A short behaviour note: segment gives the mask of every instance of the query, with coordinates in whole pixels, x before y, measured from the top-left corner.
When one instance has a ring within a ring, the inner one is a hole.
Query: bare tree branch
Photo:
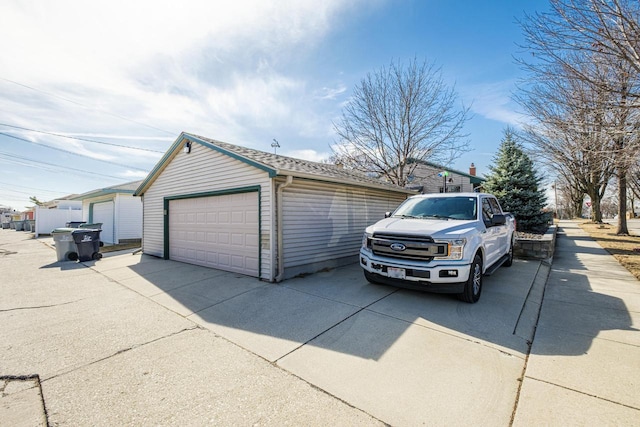
[[[468,119],[469,108],[457,107],[458,98],[453,88],[448,88],[443,82],[440,71],[433,64],[419,63],[414,59],[406,67],[394,63],[366,76],[354,89],[353,96],[343,110],[341,120],[333,125],[340,141],[332,147],[334,159],[351,168],[385,177],[389,181],[402,186],[407,185],[407,178],[417,166],[414,160],[427,160],[440,163],[446,158],[448,163],[468,149],[467,135],[462,133],[463,126]]]

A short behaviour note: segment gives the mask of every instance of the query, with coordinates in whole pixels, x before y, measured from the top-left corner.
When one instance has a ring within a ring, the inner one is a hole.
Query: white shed
[[[332,165],[301,160],[238,146],[186,133],[182,133],[136,191],[135,195],[143,197],[143,250],[145,254],[240,273],[272,282],[356,261],[364,228],[380,219],[414,192]]]
[[[83,221],[90,223],[102,223],[102,231],[100,235],[100,240],[107,244],[125,243],[142,239],[142,203],[140,199],[133,196],[134,191],[143,182],[139,180],[87,192],[74,197],[73,200],[82,200],[82,211]]]

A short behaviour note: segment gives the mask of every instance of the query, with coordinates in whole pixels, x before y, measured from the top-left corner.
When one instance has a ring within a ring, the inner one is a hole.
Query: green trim
[[[164,197],[163,202],[163,212],[164,220],[163,224],[164,244],[164,255],[162,259],[169,260],[169,249],[170,245],[169,238],[169,202],[173,200],[177,200],[226,195],[239,194],[253,192],[258,192],[258,278],[261,279],[262,265],[262,217],[261,213],[262,207],[261,203],[262,199],[261,196],[262,188],[259,184],[258,185],[245,187],[206,192],[178,195]]]
[[[113,199],[110,199],[101,201],[94,202],[90,202],[89,207],[88,223],[90,224],[94,223],[93,219],[94,213],[94,205],[96,204],[112,202],[113,202],[115,206],[115,200]]]
[[[224,149],[212,143],[204,141],[192,135],[182,132],[180,135],[155,166],[132,195],[139,196],[143,195],[147,188],[157,177],[168,163],[173,157],[176,150],[181,149],[184,144],[185,140],[196,143],[206,147],[264,171],[268,172],[270,178],[277,176],[277,170],[263,164],[239,155],[233,152]]]
[[[77,196],[70,199],[71,200],[87,200],[85,199],[100,197],[105,195],[122,193],[123,194],[134,194],[134,190],[129,190],[107,189],[102,189],[86,194]]]
[[[268,172],[270,178],[276,177],[277,170],[263,164],[247,158],[230,151],[224,149],[212,143],[207,142],[200,139],[194,136],[189,134],[185,134],[184,138],[194,142],[196,142],[204,146],[219,152],[240,161],[264,171]]]

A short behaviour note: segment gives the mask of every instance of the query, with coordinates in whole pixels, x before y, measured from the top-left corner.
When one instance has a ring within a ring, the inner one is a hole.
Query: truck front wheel
[[[367,281],[373,284],[380,284],[380,283],[375,277],[373,274],[363,269],[364,275]]]
[[[482,282],[483,278],[482,269],[482,261],[480,256],[476,255],[472,263],[469,276],[465,284],[463,292],[458,295],[459,299],[468,303],[474,303],[479,300],[482,289]]]

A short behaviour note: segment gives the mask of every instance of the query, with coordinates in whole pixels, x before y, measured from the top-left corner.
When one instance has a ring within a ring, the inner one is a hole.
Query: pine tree
[[[504,138],[496,156],[493,160],[495,164],[489,167],[490,172],[484,185],[484,190],[496,196],[504,210],[512,213],[516,218],[518,231],[541,231],[546,229],[550,217],[542,211],[546,201],[546,197],[543,191],[539,189],[542,178],[537,175],[532,161],[517,141],[514,131],[508,128],[504,132]]]

